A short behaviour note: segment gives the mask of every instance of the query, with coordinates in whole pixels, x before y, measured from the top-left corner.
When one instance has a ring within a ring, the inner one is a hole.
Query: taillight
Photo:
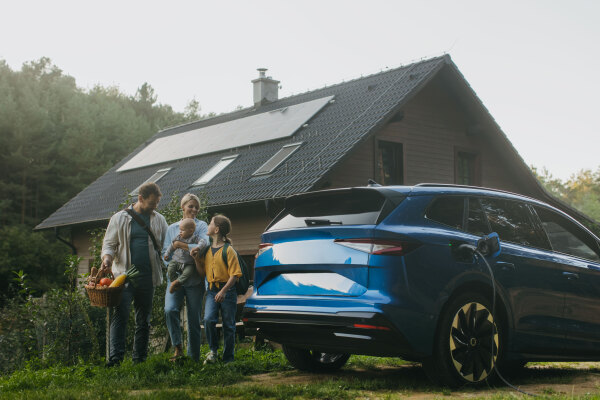
[[[262,243],[260,244],[259,245],[259,249],[255,257],[256,258],[266,251],[272,248],[274,244],[270,243]]]
[[[391,240],[373,239],[337,239],[333,241],[337,244],[357,250],[377,255],[387,255],[402,256],[406,254],[420,246],[420,244],[412,242]]]

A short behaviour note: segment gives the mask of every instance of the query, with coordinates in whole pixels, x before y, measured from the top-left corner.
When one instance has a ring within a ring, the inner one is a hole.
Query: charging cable
[[[495,315],[496,290],[495,279],[493,271],[483,254],[479,251],[477,247],[471,245],[465,244],[459,245],[459,250],[468,250],[472,252],[475,257],[476,255],[478,259],[483,260],[488,270],[490,276],[492,287],[492,309],[491,311],[493,319]],[[538,395],[527,392],[515,386],[509,382],[502,376],[496,363],[493,350],[495,345],[494,341],[494,337],[497,332],[495,321],[494,320],[493,328],[492,343],[491,347],[492,351],[491,364],[493,370],[495,367],[495,372],[504,383],[511,388],[523,394],[533,397],[539,397]]]

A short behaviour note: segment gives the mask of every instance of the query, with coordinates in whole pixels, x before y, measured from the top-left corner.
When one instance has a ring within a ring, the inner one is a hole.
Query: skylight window
[[[158,181],[165,175],[169,172],[171,168],[163,168],[165,169],[160,169],[157,171],[150,177],[146,180],[133,191],[129,194],[132,196],[136,196],[139,194],[139,190],[142,185],[148,182],[154,182],[156,183]]]
[[[281,164],[295,152],[302,144],[302,142],[283,146],[282,148],[258,169],[252,174],[255,176],[268,174],[272,172]]]
[[[213,179],[217,175],[222,171],[238,157],[238,155],[232,155],[234,156],[229,156],[221,158],[221,160],[198,179],[193,183],[193,186],[203,185],[207,183]]]

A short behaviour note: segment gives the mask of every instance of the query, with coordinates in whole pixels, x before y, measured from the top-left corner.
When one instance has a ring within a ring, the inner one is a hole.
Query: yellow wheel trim
[[[463,365],[452,356],[452,353],[457,347],[452,337],[452,329],[449,336],[450,354],[456,371],[466,380],[470,382],[478,382],[484,380],[488,375],[489,373],[485,368],[478,380],[476,379],[473,374],[466,375],[462,375],[460,371]],[[498,332],[492,315],[486,307],[479,303],[475,303],[475,311],[486,310],[488,311],[488,316],[487,320],[496,328],[493,340],[498,350],[499,343]],[[461,311],[465,314],[467,313],[473,303],[468,303],[458,310],[454,317],[452,324],[452,328],[458,329],[459,315]],[[497,350],[494,356],[494,365],[497,360]]]

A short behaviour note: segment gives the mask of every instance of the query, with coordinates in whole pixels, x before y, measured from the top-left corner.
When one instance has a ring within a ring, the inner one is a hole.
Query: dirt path
[[[312,374],[295,371],[256,375],[243,384],[266,386],[287,385],[300,385],[324,383],[331,381],[339,381],[350,388],[361,392],[365,398],[373,399],[389,396],[423,400],[437,398],[441,396],[460,398],[486,397],[500,394],[519,393],[505,385],[498,384],[494,387],[467,387],[452,391],[432,385],[427,379],[418,364],[396,367],[383,367],[375,369],[346,369],[330,374]],[[519,374],[508,379],[514,386],[524,391],[539,395],[563,395],[574,396],[590,394],[600,395],[600,363],[547,363],[549,364],[528,366]]]

